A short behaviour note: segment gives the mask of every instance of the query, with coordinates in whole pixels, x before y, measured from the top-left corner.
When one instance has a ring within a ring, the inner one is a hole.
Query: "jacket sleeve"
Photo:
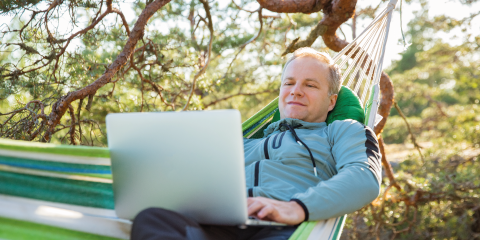
[[[329,141],[332,147],[332,154],[336,162],[336,169],[338,173],[327,181],[322,181],[318,185],[309,188],[306,192],[296,194],[291,198],[298,203],[304,208],[306,215],[306,220],[321,220],[340,216],[357,210],[374,200],[378,195],[380,190],[381,176],[381,156],[376,137],[373,131],[368,127],[355,121],[336,121],[328,127]]]

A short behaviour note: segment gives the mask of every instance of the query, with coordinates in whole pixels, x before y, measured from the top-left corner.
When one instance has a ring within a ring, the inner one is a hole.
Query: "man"
[[[260,219],[285,223],[292,226],[279,229],[268,227],[250,227],[246,229],[240,229],[236,227],[212,226],[200,225],[185,217],[173,212],[161,209],[149,209],[139,214],[133,224],[132,239],[287,239],[295,230],[295,226],[306,220],[322,220],[352,212],[364,206],[376,198],[379,193],[381,177],[380,155],[375,135],[371,129],[353,120],[336,121],[327,126],[325,122],[328,112],[334,109],[340,87],[340,76],[339,69],[328,55],[309,48],[301,48],[294,52],[294,56],[288,60],[283,69],[279,98],[279,108],[281,120],[270,125],[265,131],[262,139],[244,139],[246,181],[248,198],[248,214]]]

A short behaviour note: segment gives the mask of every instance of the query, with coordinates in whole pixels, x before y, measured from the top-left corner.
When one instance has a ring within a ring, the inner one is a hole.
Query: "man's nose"
[[[290,95],[297,96],[302,96],[303,94],[303,92],[301,88],[300,84],[296,84],[291,88]]]

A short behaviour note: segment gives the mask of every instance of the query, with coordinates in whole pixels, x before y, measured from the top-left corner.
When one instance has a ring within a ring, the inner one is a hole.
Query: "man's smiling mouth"
[[[291,101],[292,102],[287,102],[288,105],[293,105],[306,106],[306,105],[299,102]]]

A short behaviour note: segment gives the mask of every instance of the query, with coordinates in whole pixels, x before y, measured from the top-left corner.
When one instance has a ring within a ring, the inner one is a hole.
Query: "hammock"
[[[114,211],[113,195],[109,153],[108,148],[59,145],[0,139],[0,239],[129,239],[131,221],[117,218]],[[344,119],[354,119],[374,128],[379,97],[379,83],[391,16],[397,0],[390,0],[389,4],[357,38],[337,55],[334,60],[342,69],[342,86],[335,109],[328,114],[327,123]],[[322,221],[303,222],[290,239],[294,240],[307,239],[339,239],[346,217],[346,215]],[[241,125],[245,138],[263,138],[263,130],[270,124],[280,119],[278,111],[278,97]]]

